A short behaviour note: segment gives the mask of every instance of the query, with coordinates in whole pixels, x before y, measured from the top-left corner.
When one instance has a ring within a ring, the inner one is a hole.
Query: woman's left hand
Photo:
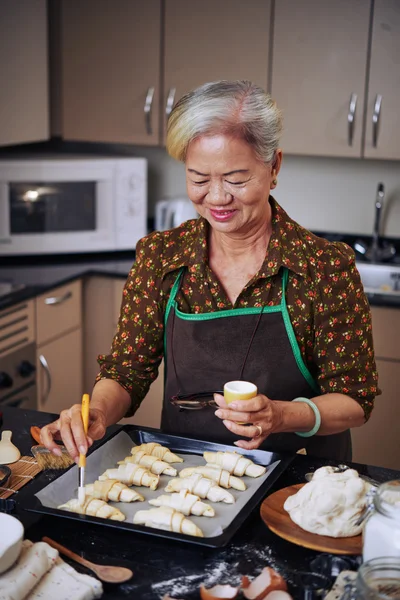
[[[267,437],[272,433],[279,431],[279,427],[282,422],[282,415],[279,403],[275,403],[267,397],[261,394],[249,400],[236,401],[227,405],[222,394],[214,394],[214,399],[219,407],[214,414],[222,420],[226,428],[236,435],[251,438],[250,441],[240,440],[233,443],[237,446],[249,450],[258,448]]]

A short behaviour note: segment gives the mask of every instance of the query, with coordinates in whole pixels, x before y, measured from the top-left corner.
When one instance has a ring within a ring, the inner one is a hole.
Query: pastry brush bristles
[[[42,470],[51,469],[65,469],[74,464],[73,460],[70,456],[65,448],[60,446],[62,453],[60,457],[54,454],[44,446],[39,446],[31,447],[31,451],[37,462],[39,466]]]

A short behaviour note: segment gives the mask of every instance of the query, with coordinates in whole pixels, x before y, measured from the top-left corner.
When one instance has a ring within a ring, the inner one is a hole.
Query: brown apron
[[[222,390],[225,382],[240,379],[250,381],[257,385],[258,391],[273,400],[292,400],[297,397],[311,398],[320,394],[320,390],[302,359],[286,305],[287,269],[283,269],[282,284],[282,300],[280,305],[226,310],[211,313],[189,314],[181,312],[177,306],[176,297],[183,272],[182,268],[173,286],[167,306],[165,318],[164,352],[165,370],[164,398],[161,427],[165,432],[201,438],[229,445],[240,438],[228,430],[214,413],[216,408],[208,407],[197,410],[182,410],[171,404],[170,398],[177,394],[197,393],[212,390]],[[293,433],[271,434],[263,443],[260,449],[294,452],[306,446],[308,454],[340,460],[351,460],[351,443],[350,430],[338,434],[303,438]]]

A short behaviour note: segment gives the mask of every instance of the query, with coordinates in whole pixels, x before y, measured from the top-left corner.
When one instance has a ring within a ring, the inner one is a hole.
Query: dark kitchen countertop
[[[135,259],[135,251],[125,251],[123,252],[108,252],[97,254],[81,254],[49,257],[45,256],[0,258],[0,282],[6,282],[16,284],[25,284],[24,288],[6,296],[0,297],[0,310],[11,306],[23,301],[33,298],[54,288],[80,278],[94,275],[108,277],[126,279]]]
[[[0,310],[10,307],[20,302],[33,298],[54,288],[79,278],[93,275],[116,278],[126,279],[135,258],[135,250],[130,251],[122,251],[93,253],[46,255],[0,257],[0,282],[8,282],[16,284],[25,284],[24,288],[6,296],[0,297]],[[371,242],[371,238],[367,236],[322,232],[318,231],[314,233],[331,241],[342,241],[353,247],[355,240],[362,239],[368,246]],[[400,294],[394,295],[373,293],[367,295],[371,305],[393,307],[400,307]],[[391,264],[399,266],[400,262],[400,240],[389,238],[383,238],[382,242],[391,243],[397,248],[397,253]],[[149,220],[149,231],[152,231],[153,222]],[[362,256],[358,259],[363,262]]]
[[[36,542],[46,535],[58,541],[85,558],[99,563],[126,566],[135,571],[132,580],[120,585],[104,584],[104,598],[119,600],[130,597],[135,600],[158,600],[167,592],[173,597],[188,600],[199,600],[199,586],[203,581],[208,587],[220,583],[239,584],[241,575],[257,576],[268,565],[276,569],[286,578],[290,585],[293,580],[293,572],[309,569],[309,563],[318,553],[289,543],[273,534],[261,521],[258,506],[228,545],[221,549],[210,549],[186,543],[123,531],[86,523],[79,524],[73,520],[50,516],[41,516],[18,508],[18,494],[15,494],[17,505],[15,513],[25,526],[25,537]],[[33,442],[28,431],[31,425],[42,426],[54,419],[54,415],[35,411],[4,408],[2,429],[10,429],[13,433],[13,441],[23,454],[30,454],[30,448]],[[323,461],[300,455],[296,455],[291,465],[272,487],[271,492],[295,483],[303,482],[305,473],[325,464],[337,464],[333,461]],[[358,471],[382,482],[400,477],[400,473],[386,469],[354,464]],[[37,480],[33,480],[19,491],[20,496],[30,487],[35,490],[39,489]],[[291,592],[296,600],[305,597],[300,590],[292,587]],[[57,474],[49,471],[45,474],[49,483]],[[77,570],[89,573],[84,568],[71,562]],[[115,431],[115,426],[108,431]]]

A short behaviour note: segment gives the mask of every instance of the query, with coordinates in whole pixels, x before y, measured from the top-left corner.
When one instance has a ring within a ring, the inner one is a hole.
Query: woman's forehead
[[[186,167],[189,171],[190,169],[199,170],[199,165],[208,166],[209,169],[224,168],[223,165],[228,166],[228,171],[248,169],[255,163],[259,162],[253,148],[246,141],[239,137],[225,134],[217,134],[215,135],[204,135],[193,140],[188,147],[186,157]]]

